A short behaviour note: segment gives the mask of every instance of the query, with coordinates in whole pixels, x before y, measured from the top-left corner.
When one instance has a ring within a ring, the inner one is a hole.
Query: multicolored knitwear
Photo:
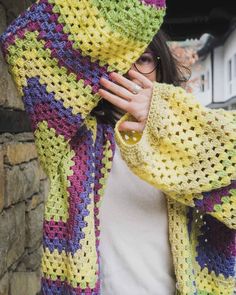
[[[42,280],[42,294],[49,295],[82,294],[100,295],[99,222],[99,209],[112,163],[116,139],[125,160],[132,171],[140,177],[163,191],[168,199],[169,235],[179,294],[188,295],[233,295],[235,290],[236,225],[236,113],[232,111],[210,110],[201,106],[192,95],[188,94],[181,88],[155,82],[147,124],[142,134],[131,132],[122,133],[118,131],[119,121],[114,131],[112,127],[97,120],[91,112],[101,99],[97,93],[100,86],[99,79],[103,76],[109,79],[109,73],[113,71],[125,74],[133,63],[145,50],[162,23],[165,12],[165,0],[40,0],[17,18],[0,38],[3,53],[24,102],[25,108],[31,121],[40,162],[50,181],[50,190],[45,206],[43,233]],[[120,121],[130,119],[127,113]]]
[[[207,109],[199,104],[192,94],[186,93],[184,89],[165,84],[155,83],[148,119],[143,134],[133,132],[119,133],[118,128],[119,124],[127,120],[131,122],[132,118],[128,113],[122,117],[115,127],[116,140],[121,150],[122,156],[132,171],[138,176],[164,192],[168,200],[169,236],[178,288],[178,294],[193,295],[231,295],[236,293],[236,111],[216,110]]]

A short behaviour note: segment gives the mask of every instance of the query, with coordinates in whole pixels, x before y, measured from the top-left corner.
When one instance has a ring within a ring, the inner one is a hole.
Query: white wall
[[[213,67],[214,71],[213,76],[214,98],[214,102],[225,102],[231,98],[236,96],[236,28],[229,36],[224,44],[218,47],[213,49],[213,57],[214,65]],[[192,79],[198,77],[200,81],[201,74],[206,74],[208,70],[210,74],[210,78],[209,85],[211,87],[203,92],[202,93],[198,84],[194,89],[194,93],[196,97],[203,105],[209,105],[212,101],[212,77],[211,56],[210,52],[207,57],[203,60],[198,62],[194,67],[192,71]],[[229,60],[231,60],[232,72],[232,78],[229,82]]]
[[[193,92],[194,96],[195,94],[196,99],[204,105],[209,105],[212,101],[212,83],[211,62],[211,58],[209,54],[206,59],[202,61],[197,62],[194,66],[192,70],[192,74],[191,79],[193,80],[197,79],[198,80],[194,83]],[[204,92],[201,91],[201,90],[201,75],[205,75]],[[209,77],[208,79],[206,78]]]
[[[215,48],[213,53],[214,67],[214,102],[221,102],[226,100],[225,97],[224,93],[225,83],[225,79],[224,60],[224,46],[220,46],[216,48]]]
[[[224,95],[226,100],[234,96],[236,96],[236,30],[234,30],[227,40],[224,45],[224,69],[225,73],[224,82],[225,87],[224,90]],[[232,61],[232,80],[229,84],[228,77],[228,62],[230,58]],[[230,85],[231,83],[231,94],[230,91]]]

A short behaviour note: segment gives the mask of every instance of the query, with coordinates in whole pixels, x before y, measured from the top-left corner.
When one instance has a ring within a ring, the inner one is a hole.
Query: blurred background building
[[[205,42],[202,47],[198,52],[199,59],[193,67],[192,73],[194,77],[198,77],[199,82],[195,84],[194,92],[200,101],[205,105],[214,108],[236,109],[236,30],[233,26],[232,29],[227,33],[225,37],[220,40],[212,37],[211,35],[207,35]]]
[[[193,54],[195,51],[199,57],[194,62],[188,64],[191,66],[192,74],[190,81],[190,87],[198,100],[203,104],[210,107],[215,108],[236,109],[236,1],[231,0],[219,1],[218,0],[212,1],[187,1],[183,0],[177,1],[172,1],[167,1],[168,7],[168,11],[166,21],[163,27],[166,32],[170,35],[172,39],[179,42],[179,46],[186,49],[192,49]]]

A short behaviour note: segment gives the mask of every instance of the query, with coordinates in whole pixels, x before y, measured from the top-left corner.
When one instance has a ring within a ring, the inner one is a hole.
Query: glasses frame
[[[160,62],[160,57],[159,56],[155,59],[157,59],[157,64],[153,70],[151,72],[145,73],[139,70],[136,64],[136,61],[134,64],[135,69],[140,73],[146,75],[151,74],[155,69],[156,71],[156,69],[158,66],[159,60]]]

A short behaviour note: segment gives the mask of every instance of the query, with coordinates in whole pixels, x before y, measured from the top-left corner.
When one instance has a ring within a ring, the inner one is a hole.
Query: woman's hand
[[[119,131],[130,131],[132,130],[140,132],[144,131],[145,124],[147,119],[151,101],[153,88],[153,83],[146,77],[140,73],[131,69],[128,73],[130,78],[138,82],[137,83],[130,80],[119,74],[114,72],[110,74],[110,79],[116,83],[114,83],[104,78],[99,79],[102,86],[109,90],[109,92],[103,89],[99,89],[98,93],[102,97],[117,107],[131,114],[138,122],[123,122],[119,127]],[[138,94],[133,94],[132,89],[134,88],[135,84],[137,84],[142,87]]]

